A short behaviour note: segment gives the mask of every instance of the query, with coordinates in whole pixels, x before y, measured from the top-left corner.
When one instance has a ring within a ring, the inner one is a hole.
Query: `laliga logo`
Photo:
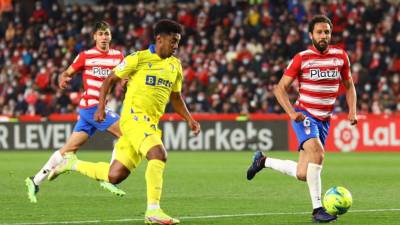
[[[343,120],[335,127],[334,132],[334,143],[336,147],[340,149],[344,152],[349,152],[353,150],[357,147],[358,141],[360,136],[358,131],[356,127],[354,126],[350,126],[349,122],[345,120]]]

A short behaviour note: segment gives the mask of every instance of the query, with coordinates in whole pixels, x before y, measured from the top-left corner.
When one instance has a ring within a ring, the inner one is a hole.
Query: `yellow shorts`
[[[122,163],[126,167],[131,171],[139,165],[142,159],[146,157],[148,151],[154,146],[159,145],[163,145],[161,137],[162,137],[162,132],[158,129],[157,124],[152,124],[150,121],[142,119],[143,115],[142,116],[132,117],[136,119],[131,119],[120,123],[120,127],[122,132],[122,136],[120,137],[115,145],[115,159]]]

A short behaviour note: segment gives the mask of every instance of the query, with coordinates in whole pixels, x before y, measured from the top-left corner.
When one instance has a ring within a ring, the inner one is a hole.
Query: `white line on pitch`
[[[262,216],[281,215],[295,215],[308,214],[311,212],[268,212],[264,213],[257,213],[235,214],[209,215],[197,216],[183,216],[178,218],[185,220],[200,219],[222,218],[239,217]],[[106,220],[108,219],[100,220],[74,221],[65,221],[43,222],[34,222],[12,223],[4,223],[0,224],[1,225],[39,225],[62,224],[77,224],[94,223],[92,224],[101,223],[112,222],[116,223],[120,222],[141,221],[144,219],[142,218],[128,218],[126,219],[120,219]],[[352,210],[347,213],[356,213],[379,212],[400,211],[400,208],[394,208],[392,209],[370,209]]]

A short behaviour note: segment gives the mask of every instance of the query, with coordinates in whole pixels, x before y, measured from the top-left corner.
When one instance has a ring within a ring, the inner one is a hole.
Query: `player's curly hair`
[[[94,33],[98,31],[99,30],[103,30],[110,29],[110,24],[105,21],[99,21],[95,23],[93,30]]]
[[[331,21],[327,16],[323,15],[317,15],[313,17],[308,26],[308,29],[310,33],[312,33],[314,29],[315,24],[318,23],[328,23],[332,31],[333,27],[333,25]]]
[[[168,19],[162,19],[157,22],[154,29],[154,36],[156,37],[157,35],[164,34],[172,34],[170,33],[177,34],[182,34],[183,30],[182,26],[178,23],[172,20]]]

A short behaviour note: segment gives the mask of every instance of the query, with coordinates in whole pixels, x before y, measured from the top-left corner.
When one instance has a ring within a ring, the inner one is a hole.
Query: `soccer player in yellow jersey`
[[[53,173],[58,174],[70,170],[76,170],[95,179],[108,181],[113,184],[118,184],[129,176],[130,172],[138,166],[143,158],[147,158],[148,162],[145,175],[147,186],[147,198],[148,204],[145,216],[145,224],[176,224],[180,222],[164,213],[160,207],[160,202],[163,180],[163,172],[168,156],[161,139],[161,132],[158,127],[159,119],[164,112],[166,104],[170,101],[175,111],[184,118],[195,135],[200,132],[200,124],[193,119],[184,102],[181,95],[183,76],[180,60],[173,56],[181,38],[182,29],[179,24],[171,20],[160,20],[156,25],[154,31],[156,44],[151,46],[146,50],[136,52],[126,57],[105,80],[101,88],[98,108],[95,114],[95,120],[102,122],[105,118],[105,102],[106,96],[112,85],[121,79],[129,78],[120,120],[120,126],[122,133],[115,146],[115,157],[111,165],[104,163],[93,163],[76,160],[65,161],[63,168],[57,167]]]

